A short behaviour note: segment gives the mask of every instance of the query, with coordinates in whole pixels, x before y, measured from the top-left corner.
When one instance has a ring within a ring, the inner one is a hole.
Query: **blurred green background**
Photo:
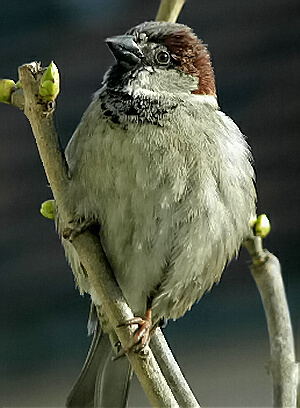
[[[66,395],[77,377],[90,343],[86,329],[89,301],[79,295],[52,222],[39,215],[40,204],[51,196],[27,118],[16,108],[0,104],[0,264],[0,407],[63,407]],[[209,48],[215,70],[219,102],[223,111],[233,118],[247,136],[253,150],[257,175],[258,211],[267,213],[272,223],[272,233],[265,241],[265,246],[280,258],[293,324],[299,358],[299,295],[300,283],[298,255],[300,242],[299,191],[299,130],[300,14],[298,0],[239,0],[188,0],[178,21],[190,25]],[[160,1],[126,0],[88,0],[40,1],[2,0],[0,34],[0,76],[17,80],[17,67],[23,63],[40,59],[45,67],[53,59],[61,72],[61,94],[58,99],[56,119],[63,146],[67,142],[91,99],[91,94],[100,87],[102,76],[113,60],[104,42],[106,37],[118,34],[143,21],[154,19]],[[268,335],[259,294],[248,269],[249,255],[243,250],[238,260],[231,262],[218,285],[177,322],[169,322],[165,334],[188,380],[203,407],[266,407],[271,405],[271,381],[265,369],[269,356]],[[130,393],[130,406],[150,406],[136,380]]]

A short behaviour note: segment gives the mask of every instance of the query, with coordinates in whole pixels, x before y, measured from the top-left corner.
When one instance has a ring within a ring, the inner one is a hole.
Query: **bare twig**
[[[292,327],[283,283],[278,259],[267,251],[262,249],[262,242],[260,237],[251,237],[244,244],[252,257],[253,262],[250,268],[261,295],[266,315],[268,327],[271,353],[270,371],[273,381],[273,406],[278,407],[295,408],[297,402],[298,368],[295,358],[294,344]]]
[[[156,17],[156,21],[165,21],[172,22],[172,23],[176,22],[182,8],[185,2],[185,0],[161,0],[161,3]]]
[[[187,407],[200,408],[200,406],[193,394],[174,357],[172,354],[170,349],[161,330],[162,329],[157,329],[151,340],[151,348],[164,375],[180,407]]]
[[[30,63],[19,68],[19,74],[24,92],[25,104],[24,111],[31,124],[45,171],[62,218],[62,223],[66,224],[70,219],[72,209],[65,206],[64,193],[68,187],[68,178],[67,169],[64,157],[60,149],[52,118],[54,109],[52,105],[40,99],[38,90],[42,71],[39,63]],[[98,238],[87,231],[74,239],[72,242],[87,273],[109,319],[116,331],[122,345],[127,345],[133,335],[132,328],[127,326],[117,329],[118,324],[132,318],[133,314],[126,303],[119,288],[116,283]],[[178,405],[150,349],[146,355],[142,355],[135,353],[129,353],[128,357],[150,401],[153,406],[174,407]]]
[[[64,222],[68,222],[70,219],[68,216],[69,209],[64,207],[64,195],[68,185],[68,179],[66,162],[59,145],[58,136],[55,130],[53,122],[54,102],[48,103],[44,102],[39,96],[39,87],[43,72],[40,63],[35,62],[19,67],[19,77],[21,81],[24,94],[24,112],[30,122],[32,128],[47,177],[55,199],[61,210]]]
[[[68,215],[71,209],[65,209],[63,205],[64,199],[63,193],[67,187],[68,181],[64,157],[60,151],[58,141],[58,137],[53,126],[52,115],[46,115],[42,104],[37,104],[34,95],[37,95],[38,83],[32,84],[31,72],[35,76],[40,77],[41,73],[35,72],[40,69],[39,65],[31,64],[29,71],[26,65],[20,68],[20,77],[25,84],[25,88],[28,81],[31,83],[31,90],[28,94],[28,100],[25,111],[30,119],[36,138],[46,143],[48,147],[44,153],[40,153],[45,167],[46,171],[56,202],[60,209],[60,214],[66,220],[71,218]],[[181,406],[191,407],[195,407],[199,406],[177,364],[165,340],[161,331],[159,331],[159,336],[153,335],[152,347],[155,351],[155,355],[163,371],[163,374]],[[104,296],[109,300],[110,306],[119,314],[118,307],[128,308],[119,290],[112,290],[112,285],[108,282],[113,281],[115,286],[117,285],[99,241],[97,239],[92,245],[95,258],[93,262],[100,268],[104,269],[106,273],[106,279],[97,272],[90,274],[90,278],[94,287],[98,286],[98,292],[106,288],[108,292]],[[93,240],[93,236],[85,232],[83,244],[80,237],[75,238],[72,243],[79,255],[86,269],[89,270],[90,258],[92,254],[88,243],[88,249],[86,253],[81,247],[86,245],[86,239]],[[16,106],[24,110],[24,94],[23,89],[17,91],[17,96],[15,97],[16,92],[12,93],[11,104]],[[128,310],[123,310],[125,315],[121,314],[118,320],[113,318],[116,322],[116,326],[120,322],[131,318],[133,314]],[[37,142],[39,150],[44,148]],[[26,111],[30,105],[30,112]],[[49,165],[53,161],[55,165]],[[102,284],[99,288],[99,280]],[[149,382],[146,378],[144,382]],[[90,267],[94,269],[93,264]]]

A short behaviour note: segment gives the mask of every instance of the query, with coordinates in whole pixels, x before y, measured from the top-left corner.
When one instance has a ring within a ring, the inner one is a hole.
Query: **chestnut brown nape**
[[[203,43],[191,32],[187,30],[181,30],[165,36],[164,43],[179,63],[184,72],[199,78],[199,84],[197,89],[192,93],[203,95],[215,95],[216,93],[215,83],[213,69],[211,64],[209,52]]]

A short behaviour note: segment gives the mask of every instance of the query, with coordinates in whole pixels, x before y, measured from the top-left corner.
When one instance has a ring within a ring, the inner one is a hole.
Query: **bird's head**
[[[117,83],[121,78],[126,78],[130,81],[137,77],[138,75],[147,73],[147,77],[151,84],[156,84],[158,89],[165,90],[164,87],[178,89],[202,95],[215,95],[216,91],[215,86],[214,75],[209,53],[205,45],[197,37],[190,28],[182,24],[162,22],[145,22],[129,30],[126,34],[106,39],[107,44],[116,59],[116,63],[108,75],[113,83]]]

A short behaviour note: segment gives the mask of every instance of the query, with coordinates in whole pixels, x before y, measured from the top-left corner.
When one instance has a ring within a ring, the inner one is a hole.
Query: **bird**
[[[176,23],[150,21],[137,25],[124,34],[108,38],[106,42],[115,60],[104,76],[101,88],[96,92],[66,148],[65,153],[70,175],[70,186],[65,195],[66,205],[75,210],[73,216],[75,224],[95,227],[112,270],[128,304],[148,333],[147,341],[138,334],[133,345],[137,347],[149,341],[149,332],[163,321],[180,318],[219,280],[226,265],[237,256],[242,243],[251,233],[250,221],[256,214],[256,194],[252,154],[245,137],[233,120],[220,110],[217,99],[214,70],[207,47],[187,25]],[[114,349],[111,345],[116,338],[94,290],[71,242],[65,236],[62,240],[80,292],[89,292],[92,301],[90,327],[94,332],[93,342],[81,373],[67,400],[67,407],[126,407],[132,370],[126,358],[113,359]]]

